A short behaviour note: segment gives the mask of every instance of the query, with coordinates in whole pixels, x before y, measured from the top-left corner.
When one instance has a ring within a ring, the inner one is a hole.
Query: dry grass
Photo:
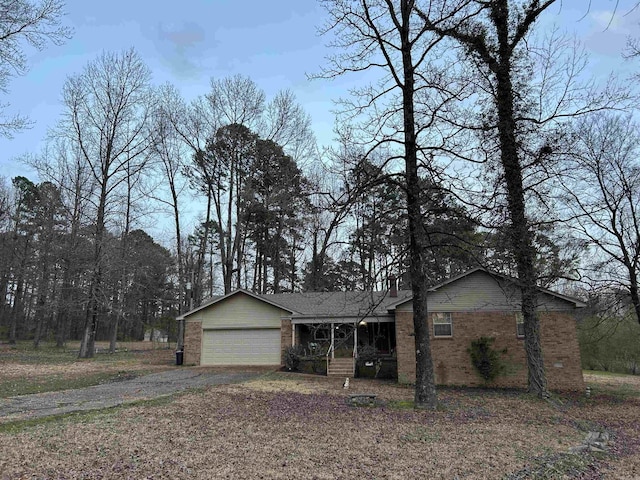
[[[283,373],[271,374],[245,384],[216,387],[180,396],[169,404],[146,404],[118,410],[65,418],[0,434],[0,479],[40,478],[63,479],[178,478],[201,479],[217,478],[276,479],[304,478],[329,479],[366,478],[389,479],[430,478],[639,478],[640,405],[638,399],[617,395],[617,387],[597,384],[598,390],[591,398],[561,398],[554,402],[543,402],[519,392],[466,389],[440,389],[441,407],[435,412],[417,412],[410,408],[412,391],[394,384],[355,379],[346,393],[340,379]],[[602,457],[565,455],[569,448],[581,442],[587,430],[605,427],[615,438],[611,453]],[[347,395],[355,392],[377,393],[384,404],[373,408],[348,406]]]
[[[19,344],[18,346],[0,345],[0,398],[11,396],[84,387],[107,381],[125,374],[129,376],[153,372],[169,368],[175,362],[174,351],[166,348],[153,348],[153,342],[131,342],[125,348],[122,344],[117,354],[99,353],[92,359],[82,360],[77,359],[77,345],[69,345],[64,349],[58,349],[48,345],[34,351],[30,344]],[[105,352],[109,345],[97,344]]]

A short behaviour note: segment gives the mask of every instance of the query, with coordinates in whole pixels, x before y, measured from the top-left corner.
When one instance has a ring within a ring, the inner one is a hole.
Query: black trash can
[[[183,357],[184,353],[183,350],[177,350],[176,353],[176,365],[183,365]]]

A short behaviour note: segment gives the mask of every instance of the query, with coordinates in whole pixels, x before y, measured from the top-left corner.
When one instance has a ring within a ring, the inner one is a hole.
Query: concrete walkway
[[[99,409],[112,407],[141,400],[157,398],[190,389],[212,385],[226,384],[242,382],[261,375],[259,371],[248,372],[236,371],[229,372],[209,371],[201,369],[180,368],[142,376],[138,378],[78,389],[12,397],[0,400],[0,423]]]

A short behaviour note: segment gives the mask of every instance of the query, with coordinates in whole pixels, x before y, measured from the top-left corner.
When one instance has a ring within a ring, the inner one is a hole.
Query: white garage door
[[[203,330],[203,345],[201,361],[201,365],[280,365],[281,361],[280,355],[280,329],[248,329],[246,330]]]

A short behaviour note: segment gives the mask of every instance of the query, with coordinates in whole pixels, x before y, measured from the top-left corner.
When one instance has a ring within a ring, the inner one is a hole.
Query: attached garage
[[[184,360],[186,365],[219,366],[270,365],[277,366],[282,364],[282,353],[285,347],[291,344],[291,311],[246,290],[237,290],[227,295],[214,298],[200,307],[178,318],[185,322],[184,351]]]
[[[232,329],[223,329],[219,330],[203,330],[201,365],[281,365],[281,336],[280,329],[248,329],[244,330]]]

